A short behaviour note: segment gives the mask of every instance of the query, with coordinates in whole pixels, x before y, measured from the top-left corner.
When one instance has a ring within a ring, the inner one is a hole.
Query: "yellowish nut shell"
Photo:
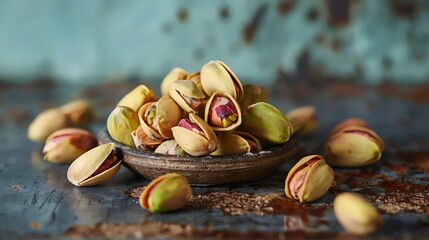
[[[63,128],[70,127],[71,125],[70,119],[58,108],[52,108],[43,111],[35,118],[29,126],[28,129],[27,135],[30,140],[37,142],[44,142],[50,134],[54,132]]]

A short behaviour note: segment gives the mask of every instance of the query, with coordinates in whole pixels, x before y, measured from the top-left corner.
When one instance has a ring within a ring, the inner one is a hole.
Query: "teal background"
[[[220,59],[227,63],[241,79],[268,85],[285,76],[311,76],[312,81],[328,81],[332,78],[374,84],[378,84],[387,81],[408,84],[427,82],[429,77],[429,1],[370,0],[278,1],[263,0],[257,1],[236,0],[232,1],[186,0],[171,1],[101,0],[19,0],[0,0],[0,81],[25,82],[35,81],[41,77],[47,77],[54,81],[84,83],[117,82],[133,78],[161,81],[162,77],[174,67],[179,66],[191,72],[199,70],[204,63],[214,59]]]

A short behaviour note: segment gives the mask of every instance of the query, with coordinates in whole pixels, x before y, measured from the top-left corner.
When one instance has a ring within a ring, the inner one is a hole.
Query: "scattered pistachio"
[[[332,135],[347,127],[354,126],[369,128],[369,124],[364,120],[359,118],[349,118],[337,124],[332,130],[330,135]]]
[[[139,203],[141,207],[148,210],[153,213],[160,213],[174,211],[184,207],[188,203],[192,196],[192,190],[186,178],[176,173],[170,173],[158,177],[152,181],[145,189],[142,193],[139,198]]]
[[[91,103],[86,100],[77,100],[64,104],[64,105],[60,107],[60,109],[64,114],[68,116],[71,122],[71,125],[77,127],[81,127],[89,124],[93,122],[95,117],[94,109],[93,108],[91,104]]]
[[[43,111],[35,118],[29,126],[27,134],[28,138],[33,141],[38,142],[44,142],[50,134],[54,132],[63,128],[69,127],[71,126],[71,122],[68,116],[62,112],[59,108],[52,108]]]
[[[287,118],[288,118],[292,125],[295,132],[298,132],[305,136],[313,134],[316,130],[318,126],[318,118],[316,113],[316,109],[312,106],[305,106],[301,107],[295,108],[286,113]]]

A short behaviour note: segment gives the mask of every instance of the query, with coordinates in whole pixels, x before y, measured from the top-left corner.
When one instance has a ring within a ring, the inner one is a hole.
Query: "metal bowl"
[[[165,155],[131,148],[115,141],[111,138],[106,129],[104,129],[98,134],[99,142],[104,143],[114,142],[116,151],[122,154],[124,165],[133,171],[150,180],[167,173],[174,172],[185,176],[191,185],[214,185],[238,183],[246,182],[260,179],[273,173],[276,169],[297,152],[299,144],[296,137],[292,137],[287,143],[268,148],[256,154],[248,154],[217,156],[205,156],[201,157]]]

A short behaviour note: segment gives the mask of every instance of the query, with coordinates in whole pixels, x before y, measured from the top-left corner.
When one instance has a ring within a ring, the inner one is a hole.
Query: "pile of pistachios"
[[[221,61],[210,61],[202,67],[200,71],[188,74],[183,68],[173,68],[161,82],[161,97],[157,98],[153,90],[142,84],[133,89],[122,98],[107,118],[107,132],[117,142],[128,147],[168,155],[215,156],[256,153],[273,145],[286,143],[295,131],[304,136],[313,134],[319,125],[315,107],[305,106],[293,109],[285,114],[277,108],[269,103],[267,91],[261,86],[250,84],[243,85],[231,69]],[[91,186],[107,181],[119,171],[122,161],[115,152],[115,143],[107,143],[98,146],[96,138],[89,132],[80,128],[91,123],[94,117],[93,107],[86,101],[77,100],[56,108],[47,109],[39,114],[30,125],[28,129],[28,138],[37,142],[44,142],[43,154],[46,160],[55,163],[71,164],[67,172],[68,181],[77,186]],[[330,165],[338,167],[359,167],[375,163],[380,159],[384,148],[384,142],[362,119],[352,118],[339,123],[332,131],[326,144],[326,157],[316,154],[306,156],[297,162],[288,173],[285,182],[285,196],[301,203],[312,202],[322,197],[330,188],[334,180],[334,171]],[[153,213],[173,211],[184,207],[192,197],[192,190],[185,177],[175,173],[171,173],[157,177],[146,188],[138,200],[141,207]],[[346,231],[356,234],[367,234],[377,230],[382,223],[380,213],[361,196],[353,193],[342,193],[336,197],[333,206],[336,217]]]

